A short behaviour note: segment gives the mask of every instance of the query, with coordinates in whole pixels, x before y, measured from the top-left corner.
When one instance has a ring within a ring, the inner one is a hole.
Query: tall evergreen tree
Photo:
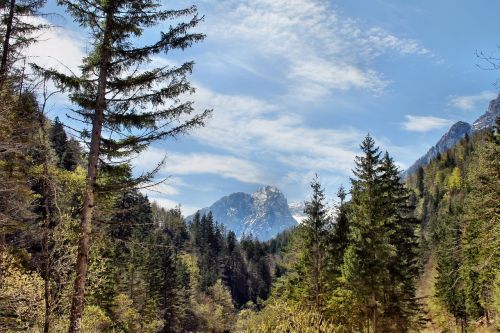
[[[465,298],[463,290],[463,281],[460,275],[460,267],[462,260],[462,249],[460,240],[462,236],[462,232],[458,223],[456,214],[449,210],[446,215],[441,214],[437,236],[439,240],[439,245],[437,251],[437,273],[435,285],[436,295],[445,306],[448,312],[452,314],[460,324],[463,332],[467,321]],[[448,201],[449,197],[444,199]]]
[[[304,210],[306,217],[301,226],[303,232],[304,242],[303,256],[300,264],[304,274],[306,294],[310,306],[319,314],[323,313],[324,299],[326,291],[326,278],[325,274],[327,263],[327,259],[326,254],[330,222],[325,201],[326,201],[324,190],[321,185],[316,174],[310,186],[312,191],[310,200],[306,204]],[[320,332],[321,320],[319,315],[316,325],[317,332]]]
[[[384,331],[407,332],[412,326],[412,322],[419,309],[416,298],[416,279],[418,275],[418,245],[416,231],[419,221],[413,217],[415,207],[411,204],[410,193],[401,182],[400,173],[392,158],[386,152],[381,162],[381,176],[383,217],[387,222],[387,226],[391,226],[392,230],[389,241],[396,251],[396,255],[389,264],[390,287],[386,292],[386,302],[384,312],[384,316],[388,325],[384,326]]]
[[[363,152],[363,156],[356,156],[354,174],[357,179],[351,179],[352,184],[349,220],[350,224],[350,243],[345,253],[342,271],[344,277],[352,291],[367,305],[363,310],[371,324],[373,333],[377,333],[380,329],[379,320],[385,291],[390,282],[389,275],[389,266],[396,253],[394,246],[389,242],[392,232],[393,220],[384,219],[382,197],[380,152],[371,136],[367,135],[360,147]]]
[[[50,130],[49,136],[50,136],[51,147],[53,148],[56,155],[58,167],[70,171],[74,171],[77,166],[81,164],[82,150],[79,143],[73,138],[68,139],[68,137],[64,128],[64,124],[56,117]]]
[[[51,145],[54,150],[56,154],[57,160],[57,166],[62,167],[65,156],[68,149],[68,139],[65,131],[64,126],[57,116],[50,130],[50,137]]]
[[[100,170],[104,168],[109,171],[116,170],[116,161],[145,150],[152,141],[175,136],[202,125],[209,111],[184,119],[194,111],[192,102],[180,102],[179,95],[193,93],[194,89],[187,80],[187,76],[192,70],[194,62],[188,62],[178,67],[164,66],[151,69],[143,66],[151,62],[153,56],[177,49],[184,49],[204,39],[204,34],[189,32],[200,23],[196,7],[179,10],[165,10],[157,0],[116,0],[112,1],[96,0],[58,0],[59,4],[65,6],[67,10],[81,26],[88,29],[94,48],[83,61],[81,76],[68,75],[52,70],[46,70],[34,65],[37,71],[54,80],[61,89],[70,92],[70,100],[80,108],[75,111],[80,120],[92,127],[87,131],[82,132],[83,137],[89,139],[89,149],[86,187],[81,214],[80,237],[69,329],[70,333],[79,332],[82,314],[89,248],[89,238],[91,222],[95,205],[96,185]],[[185,16],[191,16],[190,21],[178,23],[160,36],[158,42],[148,45],[139,45],[144,30],[169,20],[179,21]],[[115,188],[134,184],[115,184]],[[137,182],[146,180],[142,176]]]
[[[36,32],[47,27],[47,25],[41,24],[34,24],[25,18],[36,16],[40,8],[45,4],[46,0],[2,0],[0,3],[0,16],[1,20],[0,33],[2,45],[0,64],[0,87],[3,87],[8,75],[13,73],[11,72],[16,61],[23,57],[22,50],[31,44],[37,41]],[[16,82],[22,86],[22,79]]]
[[[330,258],[329,271],[334,274],[331,277],[334,281],[340,274],[341,267],[345,251],[349,243],[349,232],[348,209],[348,204],[345,200],[347,195],[343,186],[340,186],[337,195],[340,201],[337,207],[337,214],[335,218],[335,223],[332,231],[329,249],[330,253]],[[330,282],[335,283],[335,281]]]

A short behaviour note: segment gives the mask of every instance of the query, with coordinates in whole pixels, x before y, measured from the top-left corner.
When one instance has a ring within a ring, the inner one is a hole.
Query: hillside
[[[429,321],[426,326],[429,331],[452,329],[462,330],[468,327],[473,331],[490,326],[492,330],[500,325],[498,314],[499,308],[498,297],[500,293],[498,272],[500,265],[500,141],[498,135],[494,136],[489,131],[477,131],[469,138],[463,139],[449,150],[432,160],[418,172],[408,177],[406,182],[416,193],[417,214],[422,221],[421,250],[421,263],[423,271],[419,285],[418,295],[423,298]]]

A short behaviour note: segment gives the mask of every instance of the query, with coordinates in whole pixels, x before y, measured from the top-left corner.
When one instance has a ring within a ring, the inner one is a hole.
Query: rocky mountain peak
[[[500,93],[495,100],[490,101],[487,113],[493,113],[497,114],[500,113]]]
[[[494,100],[490,101],[487,112],[480,117],[474,122],[473,126],[473,130],[476,131],[482,130],[493,126],[495,122],[496,118],[500,116],[500,93],[497,98]]]
[[[448,131],[448,132],[443,135],[436,145],[437,150],[436,155],[437,152],[441,153],[451,148],[461,139],[467,134],[470,134],[472,127],[470,124],[462,121],[457,121]]]
[[[260,240],[266,240],[271,238],[283,231],[298,224],[292,216],[289,209],[287,201],[283,193],[277,188],[273,186],[265,186],[250,194],[240,192],[231,194],[220,199],[209,207],[200,210],[200,214],[206,214],[211,211],[216,221],[235,233],[238,239],[245,235],[251,235]],[[192,215],[186,219],[192,221]]]
[[[474,122],[472,126],[466,122],[460,121],[451,126],[448,132],[444,134],[435,146],[431,147],[427,153],[416,161],[416,162],[401,175],[404,179],[417,171],[419,167],[426,165],[439,154],[444,152],[450,149],[466,136],[474,132],[484,130],[495,125],[496,118],[500,116],[500,93],[495,100],[490,101],[487,111]]]

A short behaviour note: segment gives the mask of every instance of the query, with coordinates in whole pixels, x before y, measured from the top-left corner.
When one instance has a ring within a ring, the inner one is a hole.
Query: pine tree
[[[301,269],[304,273],[306,294],[310,306],[319,314],[323,313],[324,299],[326,291],[326,278],[325,274],[327,262],[326,253],[330,223],[325,201],[325,194],[316,174],[316,176],[310,184],[312,191],[310,201],[306,202],[304,212],[307,216],[301,225],[304,241],[304,246],[302,262],[300,263]],[[316,323],[317,332],[320,332],[321,321],[319,319]]]
[[[0,191],[1,195],[0,202],[0,287],[3,279],[3,257],[6,245],[5,234],[18,228],[19,224],[28,215],[29,209],[30,191],[24,179],[26,175],[21,175],[19,171],[25,168],[28,162],[27,157],[36,122],[32,121],[34,113],[34,96],[30,94],[22,94],[24,75],[14,75],[13,65],[22,55],[22,50],[32,43],[36,42],[36,38],[32,34],[46,26],[40,25],[33,25],[23,21],[22,16],[35,15],[38,9],[44,4],[44,0],[1,0],[0,5],[0,39],[1,43],[0,80],[0,160],[6,160],[5,165],[1,166],[0,179],[1,184]],[[14,86],[19,86],[19,94],[14,94]]]
[[[440,227],[438,231],[439,239],[439,245],[437,251],[437,275],[435,284],[436,296],[442,301],[446,308],[460,323],[463,331],[467,321],[465,299],[463,288],[463,281],[460,275],[460,266],[462,262],[462,249],[460,239],[463,236],[456,217],[450,210],[446,216],[441,215]]]
[[[408,332],[419,309],[415,294],[416,279],[418,275],[418,246],[416,230],[420,222],[412,216],[415,208],[410,201],[410,193],[401,182],[400,173],[393,160],[386,151],[381,163],[381,179],[384,214],[388,226],[391,226],[392,230],[389,241],[396,251],[396,255],[389,264],[390,288],[387,292],[387,297],[384,311],[389,327],[385,327],[384,331]]]
[[[64,125],[60,121],[58,117],[56,117],[52,126],[50,130],[50,137],[51,145],[55,152],[57,157],[57,163],[58,167],[62,167],[65,156],[68,149],[68,141],[66,133],[64,129]]]
[[[379,315],[381,311],[385,291],[390,282],[389,275],[389,266],[396,254],[395,247],[389,243],[392,232],[393,221],[384,218],[381,181],[381,165],[379,148],[375,146],[374,140],[368,134],[360,146],[365,155],[356,157],[354,173],[357,179],[351,179],[352,187],[351,192],[352,198],[350,204],[349,216],[350,230],[350,243],[345,253],[342,271],[343,276],[352,290],[367,306],[364,310],[367,319],[371,320],[372,332],[375,333],[379,331]]]
[[[335,223],[332,231],[329,249],[330,253],[330,258],[329,269],[333,274],[332,279],[336,279],[340,275],[344,254],[349,242],[349,238],[348,203],[345,202],[346,194],[344,187],[340,186],[337,195],[340,201],[337,208],[337,214],[335,218]]]
[[[90,130],[82,132],[83,138],[90,139],[88,160],[86,189],[81,214],[79,249],[70,320],[69,333],[79,332],[82,314],[89,247],[89,236],[95,201],[96,185],[100,170],[112,171],[117,169],[116,161],[145,150],[151,142],[181,134],[195,127],[202,126],[210,110],[183,120],[194,111],[192,102],[179,102],[179,95],[193,93],[194,89],[187,80],[187,75],[192,71],[193,63],[189,61],[178,67],[165,66],[151,69],[145,67],[155,55],[178,49],[182,50],[204,39],[205,35],[189,32],[201,21],[194,6],[183,10],[164,10],[157,0],[121,0],[107,1],[59,0],[59,4],[65,6],[67,10],[81,26],[88,29],[95,49],[84,59],[81,76],[68,75],[52,70],[45,70],[35,65],[34,69],[55,81],[63,91],[69,91],[72,102],[80,107],[75,114],[83,122],[91,126]],[[169,20],[177,21],[187,16],[193,16],[189,21],[179,23],[162,34],[156,43],[138,46],[144,30]],[[115,184],[114,188],[135,185],[130,184]],[[146,177],[140,177],[137,182],[144,181]],[[165,106],[171,100],[171,105]]]

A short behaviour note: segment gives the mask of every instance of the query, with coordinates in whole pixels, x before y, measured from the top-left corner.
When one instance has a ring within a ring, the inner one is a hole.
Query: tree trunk
[[[49,333],[50,331],[51,303],[51,296],[50,298],[51,290],[50,286],[51,266],[49,248],[49,231],[51,215],[49,204],[49,197],[50,193],[49,188],[49,173],[47,157],[49,152],[45,150],[44,170],[43,189],[43,194],[44,198],[43,202],[44,210],[44,222],[43,249],[44,265],[45,263],[44,272],[44,298],[45,304],[44,327],[43,333]],[[42,131],[44,133],[43,120],[41,121]],[[44,134],[43,140],[44,140],[43,144],[46,144]]]
[[[51,266],[51,260],[49,250],[49,231],[51,218],[51,214],[49,204],[49,196],[51,195],[49,189],[50,183],[48,161],[49,151],[48,153],[43,115],[42,113],[40,116],[40,123],[42,134],[42,144],[44,148],[44,163],[43,167],[44,171],[43,184],[43,191],[44,221],[43,250],[43,255],[45,263],[44,274],[44,298],[45,304],[44,327],[43,333],[50,333],[51,302],[51,290],[50,286]]]
[[[374,333],[378,333],[378,318],[376,300],[375,294],[372,290],[372,297],[371,295],[372,301],[372,318],[373,328],[372,332]]]
[[[8,56],[10,49],[10,39],[12,34],[13,22],[14,15],[15,11],[16,0],[10,0],[9,7],[9,14],[7,18],[6,25],[6,31],[4,37],[2,56],[0,64],[0,88],[3,87],[6,77],[8,65],[7,66],[8,60]]]
[[[314,256],[315,264],[314,262],[315,288],[315,305],[318,318],[316,323],[316,327],[317,333],[321,333],[321,316],[320,318],[321,311],[321,307],[320,292],[321,294],[320,277],[321,272],[320,269],[320,248],[319,231],[317,227],[318,223],[317,221],[315,224],[315,243],[313,247],[314,251]]]
[[[5,242],[6,244],[5,238],[5,234],[2,230],[2,232],[0,232],[0,288],[2,287],[3,283],[3,263],[3,259],[5,252],[5,247],[6,249]]]
[[[104,112],[106,108],[106,92],[107,78],[111,54],[111,36],[113,17],[114,14],[112,8],[107,8],[106,18],[101,49],[101,63],[99,71],[96,105],[92,126],[92,131],[88,164],[85,194],[81,218],[78,253],[76,267],[76,275],[70,315],[69,333],[79,333],[81,329],[81,321],[83,313],[84,301],[84,293],[88,263],[89,245],[89,238],[91,230],[91,223],[94,207],[94,195],[96,180],[97,179],[101,136],[104,118]]]
[[[46,259],[47,262],[45,266],[46,271],[45,274],[44,288],[45,312],[43,323],[43,333],[49,333],[50,331],[50,317],[52,313],[52,305],[50,302],[50,284],[48,271],[49,267],[48,259]]]
[[[14,15],[15,1],[17,0],[10,0],[9,9],[9,15],[7,19],[6,26],[6,32],[4,38],[2,57],[0,64],[0,89],[2,89],[4,84],[5,79],[7,70],[8,53],[9,51],[10,39],[12,32],[13,19]],[[3,259],[6,247],[5,234],[2,230],[0,237],[0,287],[3,283]]]

